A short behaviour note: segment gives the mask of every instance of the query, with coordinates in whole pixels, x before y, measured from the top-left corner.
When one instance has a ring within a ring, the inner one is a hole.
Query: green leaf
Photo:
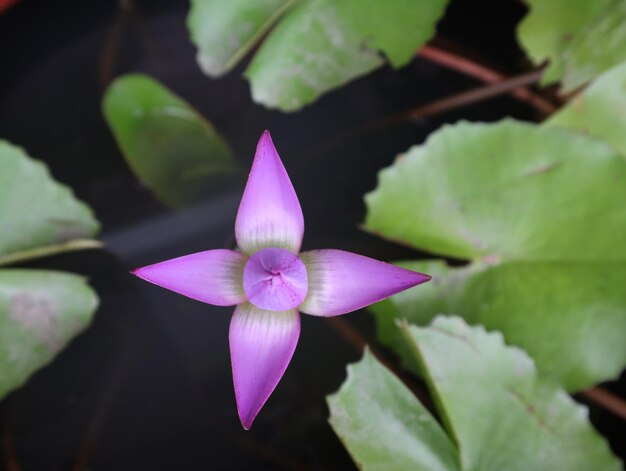
[[[414,470],[549,471],[620,470],[620,465],[606,444],[590,425],[586,408],[577,404],[561,389],[538,373],[531,358],[522,350],[506,346],[499,332],[487,333],[483,327],[469,327],[461,318],[439,316],[425,329],[403,323],[396,329],[425,377],[441,419],[447,429],[446,433],[412,393],[367,350],[361,361],[348,367],[348,377],[338,392],[328,397],[331,425],[352,456],[360,470]]]
[[[0,399],[13,389],[22,385],[33,372],[49,362],[72,338],[89,324],[98,302],[95,294],[80,276],[56,272],[33,270],[0,269]],[[99,247],[101,242],[82,238],[95,235],[100,227],[90,209],[83,203],[76,199],[69,188],[53,180],[46,166],[41,162],[31,159],[23,150],[4,141],[0,142],[0,266],[68,251]]]
[[[191,0],[191,7],[188,17],[187,24],[192,41],[198,49],[197,60],[204,73],[212,77],[219,77],[230,70],[252,49],[255,44],[289,6],[293,4],[295,0],[231,0],[227,2],[220,0]]]
[[[415,372],[419,371],[410,352],[401,339],[395,323],[396,319],[405,319],[412,323],[425,325],[439,313],[456,313],[472,324],[481,324],[487,328],[502,331],[509,342],[522,347],[534,358],[540,371],[572,391],[580,390],[598,382],[618,376],[626,361],[626,344],[623,339],[626,328],[626,263],[570,262],[509,262],[494,266],[488,266],[478,262],[462,268],[450,268],[442,261],[403,263],[404,267],[433,275],[433,281],[418,289],[410,290],[372,307],[377,319],[379,337],[383,343],[395,347],[405,366]]]
[[[537,470],[556,471],[618,470],[622,467],[611,454],[606,444],[589,425],[587,409],[576,403],[560,389],[539,377],[532,360],[526,353],[516,348],[505,346],[501,333],[486,333],[483,327],[469,327],[462,319],[438,317],[428,329],[405,325],[403,329],[406,339],[425,371],[428,382],[449,433],[455,437],[460,451],[462,470],[515,471]]]
[[[624,156],[626,156],[626,136],[624,123],[626,104],[626,61],[598,77],[588,88],[578,95],[559,111],[550,117],[545,125],[554,125],[578,130],[604,139]]]
[[[583,84],[622,61],[626,59],[626,50],[623,46],[626,42],[626,3],[620,0],[527,0],[530,10],[529,14],[520,24],[518,32],[519,40],[537,64],[549,59],[549,66],[544,75],[543,82],[548,84],[562,79],[564,90],[569,91]]]
[[[118,144],[135,174],[160,199],[170,206],[180,206],[198,199],[215,185],[218,178],[238,173],[230,148],[210,124],[185,102],[155,80],[145,75],[133,74],[120,77],[109,86],[103,100],[103,112]]]
[[[348,366],[348,377],[339,391],[327,398],[331,414],[329,421],[334,430],[341,439],[361,470],[417,470],[440,471],[458,470],[458,453],[451,441],[432,416],[410,391],[366,349],[362,361]]]
[[[13,389],[22,385],[36,370],[50,362],[59,351],[76,335],[88,326],[98,303],[97,296],[80,276],[64,273],[38,270],[1,269],[0,277],[0,398]]]
[[[471,264],[461,268],[452,269],[443,261],[437,260],[429,261],[406,261],[395,263],[399,266],[422,273],[426,273],[432,276],[431,281],[422,285],[417,289],[409,289],[368,307],[370,311],[374,313],[376,318],[377,334],[380,341],[391,348],[398,354],[403,366],[419,376],[421,372],[410,345],[405,342],[402,332],[398,328],[398,320],[406,320],[412,324],[427,325],[438,313],[459,313],[472,312],[469,308],[464,311],[458,308],[459,301],[464,293],[467,278],[484,269],[482,263]]]
[[[367,207],[366,228],[385,236],[431,252],[464,259],[492,258],[498,260],[622,260],[626,261],[626,185],[606,183],[626,181],[626,163],[620,155],[603,142],[578,133],[507,120],[494,124],[460,124],[446,127],[432,136],[425,145],[414,147],[394,165],[380,172],[378,189],[366,196]]]
[[[0,257],[44,246],[55,246],[59,249],[49,252],[54,253],[61,251],[66,247],[64,243],[77,239],[94,236],[99,231],[99,225],[88,206],[76,199],[69,188],[53,180],[46,166],[41,162],[31,159],[22,149],[0,139],[0,234]]]
[[[325,93],[373,70],[384,63],[383,54],[393,67],[399,67],[409,62],[417,49],[432,37],[437,22],[444,12],[448,0],[393,0],[389,2],[374,0],[346,0],[339,2],[328,0],[244,2],[240,0],[229,2],[225,9],[223,2],[194,0],[188,22],[193,41],[199,47],[198,60],[202,68],[210,75],[217,75],[233,67],[273,23],[278,22],[254,57],[245,74],[251,82],[253,100],[270,107],[288,111],[297,110]]]
[[[372,307],[378,318],[380,338],[402,356],[405,366],[415,370],[416,366],[394,330],[394,320],[405,318],[422,326],[439,313],[461,314],[467,321],[503,331],[508,341],[526,349],[536,360],[540,370],[573,391],[616,376],[626,363],[626,346],[619,334],[626,331],[626,298],[622,288],[626,283],[626,184],[626,160],[604,142],[585,135],[567,130],[506,121],[494,124],[461,124],[440,130],[423,146],[414,147],[391,167],[381,172],[378,189],[366,196],[368,211],[365,227],[383,236],[445,256],[471,260],[475,263],[459,269],[451,269],[443,262],[415,264],[411,268],[433,275],[433,281]]]

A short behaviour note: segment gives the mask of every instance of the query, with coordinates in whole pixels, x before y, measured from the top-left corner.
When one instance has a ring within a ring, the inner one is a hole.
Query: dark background
[[[233,225],[244,181],[237,181],[197,205],[175,212],[161,205],[131,174],[99,112],[102,93],[111,77],[135,70],[153,75],[200,110],[227,137],[244,169],[250,165],[258,136],[269,128],[301,200],[307,227],[303,248],[342,248],[385,260],[425,256],[366,234],[357,228],[364,216],[363,194],[375,188],[377,171],[391,163],[395,155],[418,143],[444,123],[461,119],[491,121],[507,116],[535,120],[534,110],[507,95],[431,117],[368,130],[369,125],[385,117],[479,85],[475,80],[419,58],[398,72],[385,68],[333,92],[298,113],[284,114],[252,104],[247,82],[240,76],[245,64],[218,81],[201,75],[185,25],[188,2],[169,0],[48,1],[24,0],[0,16],[0,137],[24,147],[30,155],[48,163],[55,178],[70,185],[95,211],[102,224],[107,249],[52,257],[29,265],[74,271],[88,275],[102,302],[91,327],[23,387],[0,402],[1,448],[0,465],[9,470],[92,470],[280,469],[319,470],[354,469],[354,465],[328,425],[325,396],[338,388],[345,377],[345,365],[361,356],[327,320],[304,316],[300,341],[288,371],[249,432],[243,432],[237,417],[230,370],[227,335],[231,309],[205,305],[137,280],[127,273],[131,268],[196,251],[233,246]],[[512,0],[454,0],[439,28],[437,42],[512,76],[528,67],[515,39],[514,26],[524,14],[523,3]],[[592,404],[593,423],[609,438],[615,451],[624,456],[625,423]],[[374,342],[372,318],[363,310],[343,318],[370,341]],[[614,391],[626,394],[623,384],[608,384]]]

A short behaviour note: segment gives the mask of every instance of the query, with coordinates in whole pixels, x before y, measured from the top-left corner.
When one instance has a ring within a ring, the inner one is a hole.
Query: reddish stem
[[[0,14],[7,10],[12,6],[16,4],[20,0],[0,0]]]
[[[429,394],[424,388],[417,384],[403,371],[398,368],[389,360],[375,347],[364,338],[349,322],[339,317],[326,318],[331,327],[344,338],[353,349],[358,352],[362,352],[367,345],[371,353],[386,367],[396,375],[420,400],[427,407],[432,410],[433,408],[433,403]]]
[[[582,396],[601,407],[611,412],[622,419],[626,420],[626,401],[601,387],[595,387],[581,393]]]
[[[448,68],[472,77],[477,79],[485,83],[494,83],[503,81],[508,78],[503,74],[471,60],[456,54],[432,45],[425,45],[417,52],[418,56]],[[521,86],[507,91],[520,100],[528,103],[544,116],[552,114],[558,108],[553,103],[534,93],[527,88]]]
[[[5,417],[3,422],[1,442],[2,458],[1,462],[7,471],[22,471],[15,448],[13,426],[15,419],[17,407],[17,401],[14,397],[5,413]]]
[[[440,99],[412,109],[384,118],[369,125],[366,129],[383,127],[407,121],[408,120],[425,118],[475,103],[507,93],[523,85],[531,84],[536,82],[541,78],[542,70],[536,70],[514,77],[505,79],[501,81],[480,86],[473,89]]]

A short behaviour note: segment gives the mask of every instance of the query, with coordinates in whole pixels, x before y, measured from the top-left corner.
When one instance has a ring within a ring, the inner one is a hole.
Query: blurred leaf
[[[474,260],[473,264],[460,269],[450,269],[442,262],[413,265],[415,269],[435,276],[431,283],[406,292],[373,307],[379,321],[380,337],[402,355],[407,366],[415,368],[397,334],[393,332],[393,318],[405,318],[422,325],[439,313],[461,314],[468,320],[501,330],[509,342],[519,345],[531,353],[541,369],[572,391],[615,376],[626,363],[626,347],[619,333],[626,331],[626,296],[621,291],[626,282],[626,160],[602,141],[566,130],[507,121],[494,124],[462,124],[450,126],[433,135],[425,145],[414,147],[391,167],[381,172],[378,189],[366,196],[368,209],[366,227],[382,236],[446,256]]]
[[[208,192],[221,177],[238,173],[230,148],[210,124],[185,102],[155,80],[147,76],[136,74],[119,77],[109,86],[103,100],[103,112],[118,144],[135,174],[160,199],[170,206],[180,206],[197,199]]]
[[[44,164],[29,157],[22,149],[0,139],[0,234],[0,264],[4,256],[50,245],[50,254],[66,250],[72,245],[65,243],[77,239],[94,236],[99,230],[99,225],[88,206],[76,199],[69,188],[53,180],[47,168]]]
[[[346,0],[338,2],[332,0],[286,1],[265,1],[253,7],[237,0],[224,9],[221,2],[194,0],[189,22],[192,38],[199,48],[199,63],[211,75],[216,75],[230,68],[251,48],[253,44],[275,21],[279,21],[254,57],[246,73],[251,83],[253,99],[269,107],[289,111],[296,110],[313,101],[323,94],[379,67],[384,63],[383,54],[393,67],[399,67],[409,62],[417,49],[433,36],[438,19],[443,15],[448,0],[394,0],[388,3],[375,0]]]
[[[440,413],[448,431],[457,440],[462,469],[488,471],[537,471],[618,470],[622,467],[611,454],[606,444],[589,425],[587,409],[575,403],[564,391],[539,377],[532,361],[525,352],[505,345],[499,332],[487,333],[483,327],[469,327],[462,319],[438,317],[428,329],[405,325],[403,329],[405,337],[423,368]]]
[[[233,68],[254,46],[261,37],[295,0],[231,0],[227,2],[220,0],[191,0],[191,7],[188,18],[188,27],[193,43],[198,47],[197,60],[204,73],[212,77],[219,77]]]
[[[624,156],[626,156],[626,125],[625,121],[626,99],[626,61],[606,72],[596,79],[588,88],[578,95],[559,111],[550,117],[546,124],[553,125],[575,129],[604,139]]]
[[[0,398],[25,382],[32,373],[49,362],[71,339],[89,324],[98,303],[97,297],[81,276],[56,272],[35,270],[0,269]],[[45,164],[29,158],[23,150],[4,141],[0,142],[0,266],[68,251],[99,247],[101,242],[81,238],[95,235],[100,227],[90,209],[83,203],[76,199],[69,188],[53,180]]]
[[[98,303],[97,295],[80,276],[65,273],[37,270],[1,269],[0,274],[0,398],[13,389],[22,385],[36,370],[50,362],[58,352],[62,350],[72,338],[86,328],[90,323]]]
[[[569,91],[582,85],[613,66],[626,59],[626,3],[621,0],[526,0],[531,10],[526,18],[519,24],[518,36],[521,43],[535,62],[541,63],[549,59],[549,66],[543,78],[545,85],[562,79],[564,91]]]
[[[424,407],[402,383],[366,350],[361,361],[348,367],[348,377],[339,391],[327,398],[331,414],[329,422],[358,465],[362,470],[426,470],[431,471],[458,470],[457,450],[436,421]]]

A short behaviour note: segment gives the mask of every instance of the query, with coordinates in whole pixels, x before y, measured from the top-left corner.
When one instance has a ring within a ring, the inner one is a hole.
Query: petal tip
[[[428,282],[432,280],[432,276],[423,273],[417,272],[413,272],[415,276],[415,284],[413,285],[417,285]]]
[[[268,154],[270,155],[278,157],[278,155],[275,147],[269,130],[265,130],[259,139],[257,146],[257,150],[255,156],[256,157],[262,156],[267,154],[267,150],[272,151]]]
[[[238,387],[236,381],[234,385],[235,393],[235,398],[237,411],[240,422],[244,430],[248,431],[251,427],[256,417],[262,408],[264,403],[258,407],[254,407],[249,401],[246,402],[241,390]]]
[[[402,268],[401,269],[405,275],[405,281],[404,286],[401,291],[414,287],[427,282],[433,278],[431,276],[426,274]]]
[[[241,415],[241,412],[239,412],[239,416],[241,424],[243,429],[247,431],[250,430],[251,427],[256,417],[252,415],[245,417]]]
[[[156,283],[150,275],[150,268],[154,266],[152,265],[147,265],[130,270],[129,273],[143,280],[147,281],[151,283]]]

